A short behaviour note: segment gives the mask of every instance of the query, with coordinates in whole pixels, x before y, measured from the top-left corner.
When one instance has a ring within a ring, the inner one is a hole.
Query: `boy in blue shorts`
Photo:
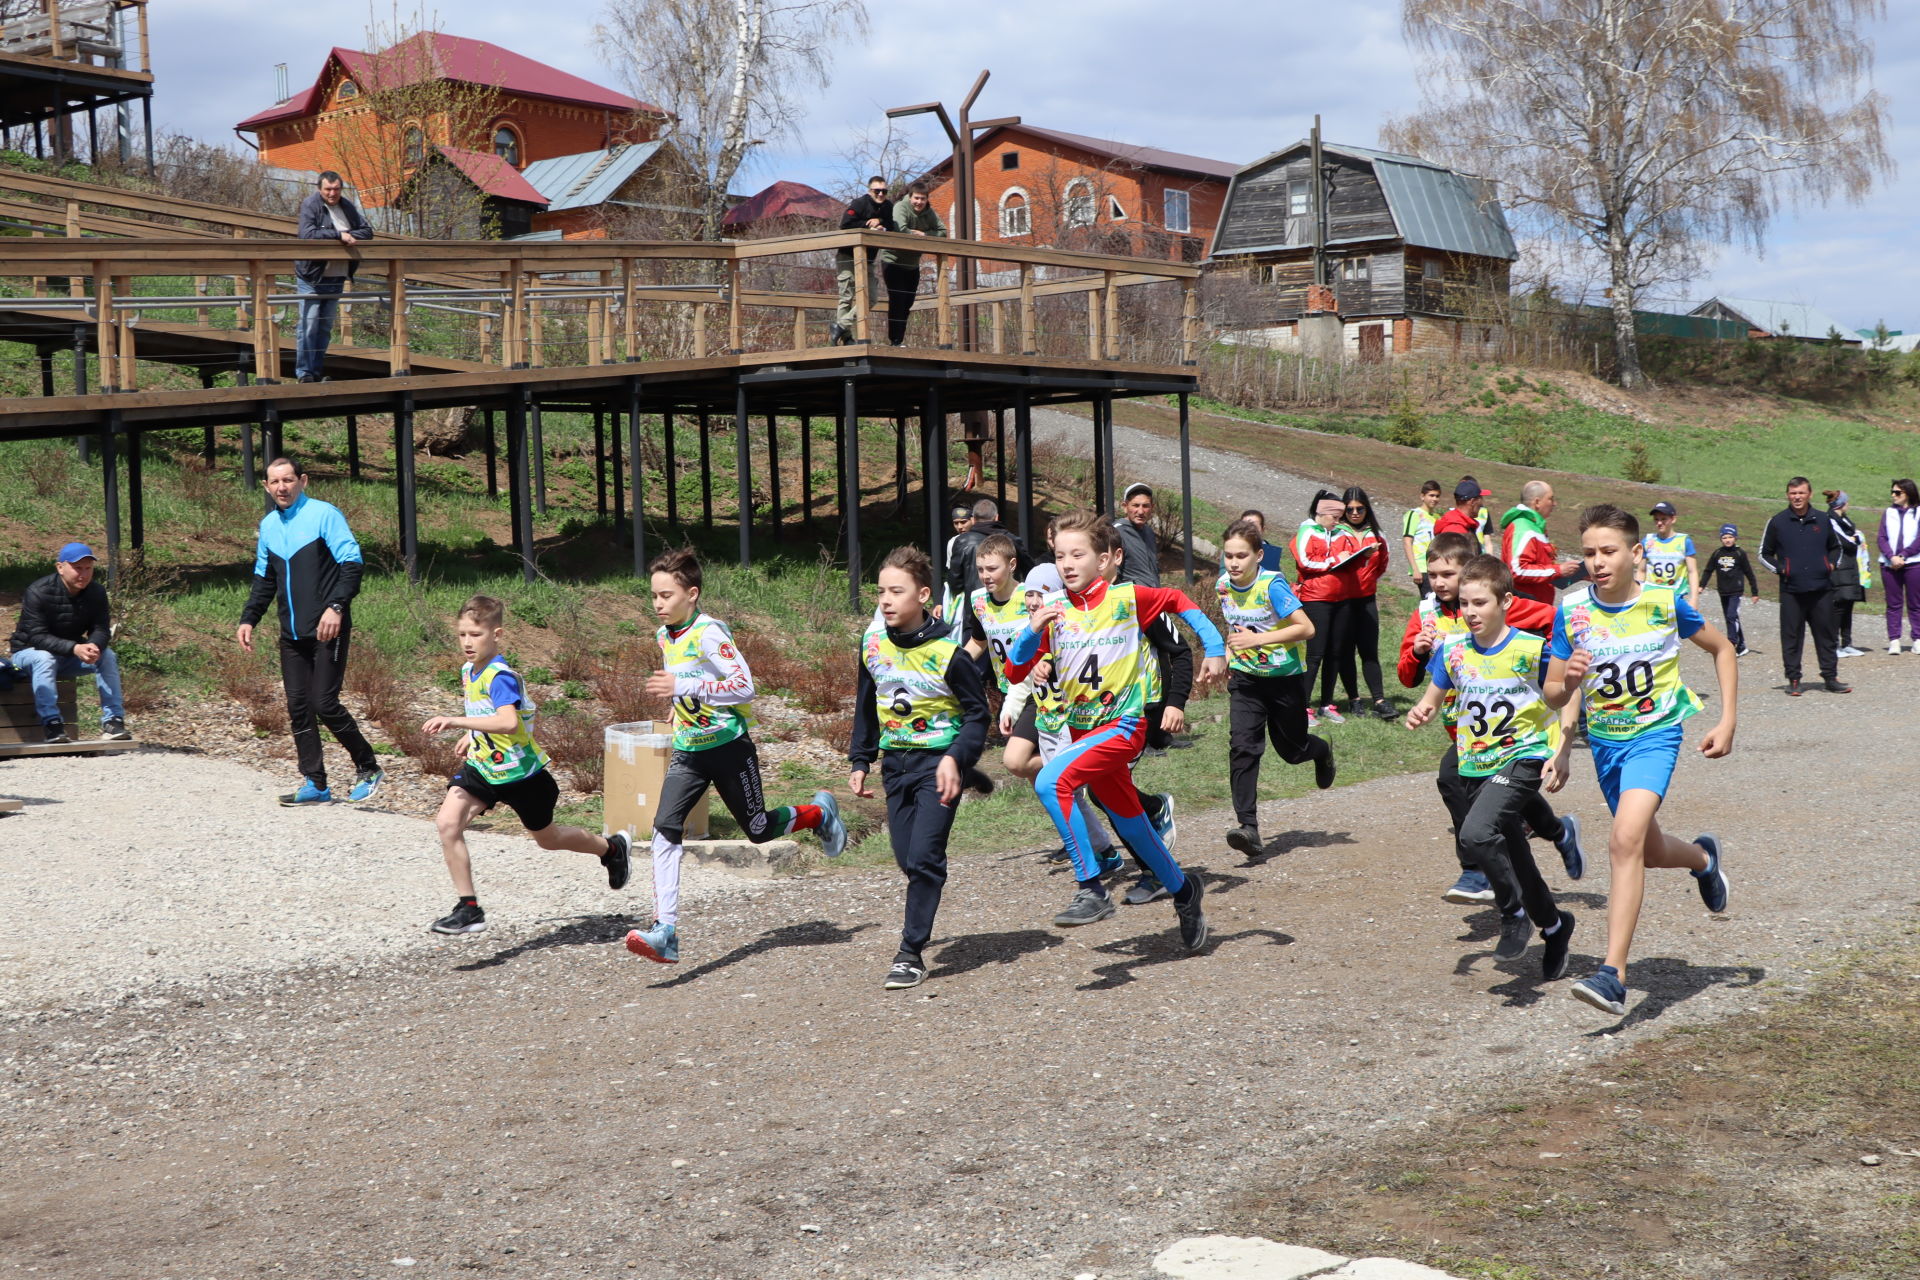
[[[1711,760],[1731,753],[1736,727],[1737,659],[1733,645],[1702,618],[1679,588],[1637,582],[1645,558],[1637,518],[1614,505],[1603,504],[1585,509],[1580,516],[1582,555],[1591,586],[1568,592],[1559,602],[1550,649],[1552,660],[1542,694],[1556,710],[1584,691],[1589,738],[1598,779],[1614,817],[1610,836],[1612,882],[1608,906],[1609,937],[1605,965],[1572,986],[1574,997],[1612,1014],[1625,1014],[1625,968],[1642,902],[1646,868],[1684,868],[1693,875],[1708,911],[1724,912],[1728,891],[1719,839],[1707,833],[1688,843],[1664,834],[1656,819],[1680,751],[1683,722],[1702,708],[1701,700],[1682,683],[1679,671],[1679,641],[1690,640],[1714,657],[1723,715],[1700,743],[1700,752]]]

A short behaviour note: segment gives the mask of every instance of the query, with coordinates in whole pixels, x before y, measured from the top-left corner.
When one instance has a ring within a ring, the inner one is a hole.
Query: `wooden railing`
[[[41,10],[0,23],[0,53],[52,58],[56,60],[83,63],[121,58],[125,69],[151,75],[146,0],[41,0]],[[126,34],[117,21],[119,13],[131,9],[135,15],[134,32]]]
[[[350,248],[335,241],[205,237],[128,239],[0,238],[0,308],[72,314],[74,322],[93,324],[105,391],[138,388],[138,331],[142,318],[186,317],[206,330],[223,330],[252,351],[253,377],[270,381],[280,376],[281,310],[299,302],[281,283],[302,259],[357,261],[364,283],[342,295],[354,331],[388,349],[390,377],[408,376],[416,343],[504,368],[598,364],[743,353],[802,352],[821,346],[837,303],[831,264],[840,250],[864,259],[887,247],[918,252],[934,267],[931,293],[923,282],[915,309],[931,316],[911,331],[914,347],[1167,367],[1192,362],[1198,337],[1197,267],[1187,264],[860,231],[739,242],[513,241],[368,241]],[[856,271],[854,340],[861,345],[881,338],[886,317],[869,271]],[[961,258],[994,265],[1013,282],[963,290],[954,286]]]

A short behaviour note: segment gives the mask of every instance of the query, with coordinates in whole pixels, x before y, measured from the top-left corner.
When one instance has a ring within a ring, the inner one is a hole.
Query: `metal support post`
[[[1184,565],[1187,587],[1191,590],[1195,582],[1190,441],[1189,394],[1181,391],[1178,396]]]
[[[596,499],[596,514],[603,519],[608,513],[606,480],[606,449],[604,412],[597,408],[592,415],[594,438],[594,468]]]
[[[521,557],[523,580],[531,582],[535,577],[531,498],[529,493],[528,424],[531,394],[523,387],[513,391],[508,410],[509,481],[515,546]]]
[[[615,528],[619,526],[624,518],[625,508],[625,472],[622,458],[623,448],[621,433],[619,426],[619,413],[616,409],[612,415],[611,431],[612,515]]]
[[[995,431],[997,504],[1004,515],[1007,502],[1006,458],[1006,414],[1004,408],[996,408],[994,412]]]
[[[811,441],[811,415],[802,415],[800,419],[802,524],[807,531],[811,533],[813,522],[811,475],[812,450]]]
[[[751,499],[750,448],[747,397],[745,385],[736,385],[734,427],[736,440],[737,498],[737,516],[739,531],[739,563],[744,567],[751,563],[750,543],[751,531]]]
[[[857,614],[860,610],[860,592],[862,573],[860,531],[859,444],[855,378],[845,378],[843,382],[843,393],[839,427],[843,447],[840,464],[843,481],[842,511],[844,516],[849,583],[849,609]]]
[[[537,400],[532,400],[530,412],[530,437],[531,471],[534,499],[534,510],[544,517],[548,509],[545,475],[545,460],[543,418],[541,406]]]
[[[1018,528],[1022,544],[1033,550],[1033,510],[1031,431],[1031,410],[1027,390],[1023,387],[1018,391],[1015,409],[1015,429],[1018,464]]]
[[[700,444],[700,463],[702,482],[703,527],[710,531],[713,526],[713,504],[710,435],[710,415],[703,411],[699,416]]]
[[[498,494],[497,471],[497,445],[495,411],[489,407],[483,412],[484,426],[484,445],[487,481],[487,495],[490,500],[497,500]]]
[[[631,481],[632,502],[631,521],[634,572],[637,577],[646,574],[647,556],[644,527],[644,513],[645,501],[643,485],[644,474],[641,465],[641,424],[642,382],[637,376],[629,382],[627,414],[629,449],[627,454],[632,463]]]
[[[669,407],[662,412],[663,437],[663,475],[666,491],[666,518],[670,527],[678,530],[677,478],[675,448],[674,415]]]
[[[121,431],[121,415],[119,410],[109,410],[100,436],[108,575],[109,584],[116,583],[119,568],[121,536],[120,497],[117,455],[118,437]]]
[[[925,528],[928,539],[928,553],[935,563],[937,572],[944,573],[941,552],[944,542],[943,515],[944,493],[945,419],[940,407],[940,397],[938,384],[929,384],[923,408],[922,427],[922,452],[923,492],[925,504]]]
[[[140,552],[144,545],[143,436],[137,432],[128,437],[124,451],[126,459],[130,543],[135,552]]]
[[[415,484],[414,427],[414,404],[411,392],[402,392],[397,394],[393,416],[394,421],[396,466],[395,471],[398,505],[399,544],[409,583],[419,582],[417,511],[417,494]]]
[[[781,527],[781,503],[779,461],[778,420],[776,414],[768,414],[767,419],[768,443],[768,468],[770,495],[770,524],[777,541]]]

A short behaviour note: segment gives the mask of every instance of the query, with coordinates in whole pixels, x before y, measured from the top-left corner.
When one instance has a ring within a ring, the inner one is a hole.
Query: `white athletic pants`
[[[651,843],[656,918],[659,922],[671,925],[677,923],[677,903],[679,892],[683,846],[656,832]]]

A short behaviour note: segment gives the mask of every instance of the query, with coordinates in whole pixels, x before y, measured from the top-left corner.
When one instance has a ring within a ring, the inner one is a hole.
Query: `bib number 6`
[[[912,702],[905,690],[896,690],[889,704],[889,709],[893,715],[900,717],[906,717],[911,715],[913,710]]]

